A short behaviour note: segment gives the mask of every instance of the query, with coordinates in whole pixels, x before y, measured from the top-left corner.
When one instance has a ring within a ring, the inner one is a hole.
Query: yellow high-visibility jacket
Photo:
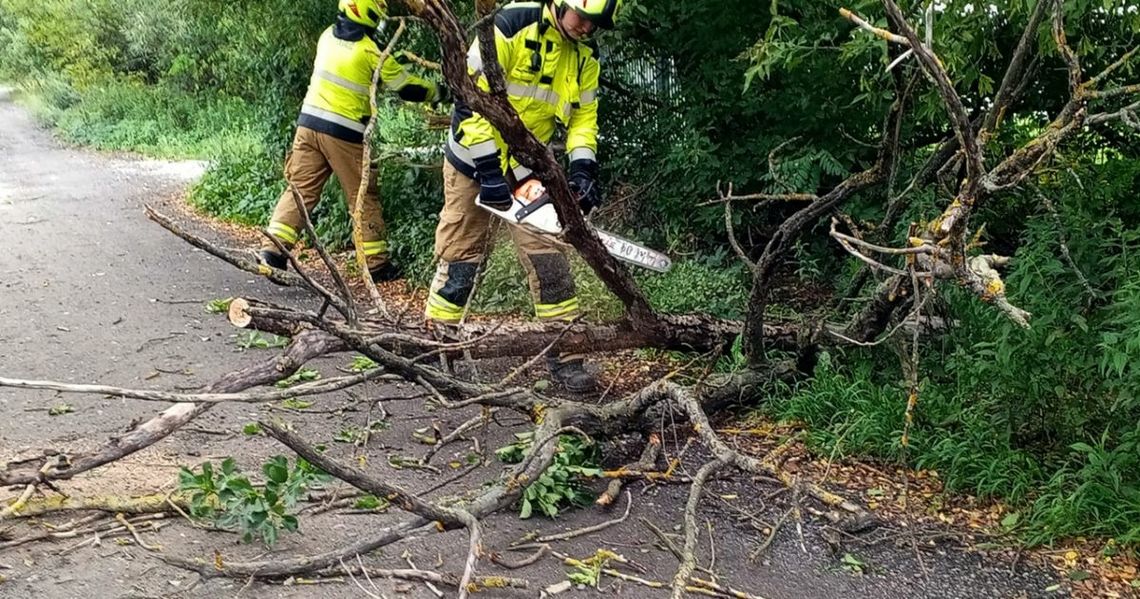
[[[571,161],[582,159],[596,161],[598,104],[597,95],[600,68],[596,46],[564,38],[555,25],[555,18],[548,5],[537,2],[519,2],[506,5],[496,16],[494,29],[498,61],[502,66],[510,102],[526,126],[543,143],[550,141],[559,122],[567,127],[566,148]],[[504,172],[509,167],[519,181],[530,172],[508,156],[507,149],[498,131],[482,116],[457,99],[446,151],[447,158],[455,168],[469,177],[476,178],[475,160],[498,153]],[[476,39],[467,55],[469,73],[483,73],[483,61]],[[490,90],[486,78],[483,74],[477,82],[481,89]]]
[[[318,42],[313,71],[297,124],[350,142],[361,143],[366,126],[371,114],[369,96],[372,74],[383,52],[368,29],[341,17],[337,23],[324,31]],[[404,100],[433,102],[439,99],[439,90],[435,84],[408,73],[396,57],[388,56],[381,69],[380,80],[384,88],[394,91]]]

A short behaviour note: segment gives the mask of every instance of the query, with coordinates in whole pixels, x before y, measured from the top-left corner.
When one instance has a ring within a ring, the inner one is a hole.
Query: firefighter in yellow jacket
[[[505,76],[509,100],[525,125],[541,142],[550,143],[558,124],[566,127],[566,148],[570,162],[568,176],[572,190],[578,194],[582,210],[587,213],[601,201],[595,182],[598,170],[597,156],[599,62],[596,47],[587,39],[597,28],[611,28],[621,0],[549,0],[507,4],[495,17],[496,54]],[[470,296],[477,267],[485,258],[489,213],[475,205],[477,195],[480,203],[499,210],[510,206],[511,189],[506,173],[518,182],[526,179],[530,171],[511,158],[499,132],[484,118],[457,100],[447,141],[443,174],[445,199],[435,237],[435,251],[441,260],[431,287],[425,313],[430,320],[457,323]],[[526,271],[537,318],[551,320],[569,320],[579,315],[579,302],[567,257],[547,240],[517,227],[509,227]],[[587,392],[596,386],[596,378],[584,368],[582,356],[565,354],[548,359],[553,380],[572,392]],[[479,76],[484,68],[477,40],[471,47],[467,57],[470,74]],[[483,90],[490,89],[484,76],[477,81]]]
[[[378,29],[385,16],[386,0],[340,0],[337,21],[322,33],[318,43],[313,72],[297,123],[297,129],[285,168],[286,180],[298,189],[308,212],[318,203],[324,185],[334,173],[344,190],[351,214],[360,183],[364,131],[371,114],[369,94],[373,72],[383,52],[383,47],[376,39]],[[363,250],[372,279],[378,282],[400,278],[399,269],[391,262],[376,182],[376,173],[370,169],[368,185],[361,212],[363,236]],[[444,100],[446,88],[409,74],[395,57],[389,56],[382,66],[379,83],[406,101],[437,103]],[[291,189],[287,187],[277,204],[267,230],[288,249],[297,242],[303,227],[303,215],[297,210]],[[288,259],[267,239],[259,255],[262,263],[285,270]]]

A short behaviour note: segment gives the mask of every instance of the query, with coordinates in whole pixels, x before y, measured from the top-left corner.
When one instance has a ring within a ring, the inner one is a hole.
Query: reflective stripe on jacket
[[[566,150],[572,159],[595,159],[597,147],[597,94],[600,68],[596,48],[589,44],[566,39],[558,30],[549,6],[538,2],[519,2],[506,5],[498,14],[495,21],[495,38],[498,60],[502,66],[509,100],[528,129],[544,144],[550,141],[559,122],[567,126]],[[455,168],[469,177],[475,178],[475,159],[499,153],[504,171],[508,165],[506,148],[501,136],[487,120],[457,99],[446,151],[447,157]],[[477,40],[471,45],[467,59],[470,73],[482,75],[483,64]],[[522,179],[530,171],[512,159],[509,164],[517,179]],[[479,76],[478,84],[481,89],[490,90],[485,76]]]
[[[372,36],[359,29],[354,29],[339,23],[323,31],[318,42],[313,71],[297,124],[346,141],[361,143],[366,126],[371,114],[369,96],[372,74],[382,54],[382,50]],[[409,74],[395,57],[388,56],[381,70],[380,78],[384,88],[398,92],[414,86],[425,90],[417,95],[428,100],[434,100],[437,92],[434,84]]]

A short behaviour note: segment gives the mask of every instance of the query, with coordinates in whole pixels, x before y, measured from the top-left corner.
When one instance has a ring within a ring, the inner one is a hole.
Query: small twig
[[[436,444],[429,448],[422,460],[426,465],[442,448],[462,437],[462,435],[477,427],[487,418],[481,410],[480,414],[468,420],[461,424],[455,429],[437,441]],[[491,412],[495,412],[496,408],[489,408]]]
[[[304,396],[320,394],[347,388],[385,375],[383,369],[373,369],[357,375],[319,380],[301,384],[290,388],[259,392],[219,393],[174,393],[159,391],[130,389],[100,385],[69,384],[51,381],[46,381],[0,378],[0,387],[10,387],[30,389],[45,389],[71,393],[108,395],[150,401],[173,403],[223,403],[227,402],[248,403],[258,403],[275,401]]]
[[[33,483],[27,485],[22,493],[17,499],[0,510],[0,521],[15,514],[24,507],[36,489],[36,485]],[[54,467],[54,461],[49,460],[47,463]],[[45,464],[44,468],[50,467]]]
[[[672,585],[673,589],[672,599],[683,599],[686,583],[697,564],[695,555],[697,540],[696,525],[696,513],[704,485],[708,478],[719,469],[728,463],[718,458],[707,463],[700,468],[694,478],[684,514],[685,541],[681,556],[681,563],[673,579]]]
[[[459,585],[459,599],[466,599],[471,591],[471,584],[479,558],[482,553],[481,542],[481,527],[478,519],[465,510],[454,510],[470,533],[469,549],[463,573]]]
[[[624,467],[617,472],[623,472],[631,468],[640,471],[646,471],[654,467],[662,451],[662,445],[660,437],[657,433],[649,433],[646,444],[638,461],[632,465]],[[619,476],[611,480],[605,492],[600,495],[596,501],[597,505],[607,506],[616,499],[624,484],[623,478]]]
[[[350,569],[345,564],[342,557],[339,561],[342,569],[349,577],[356,586],[371,599],[386,599],[382,594],[380,595],[373,593],[363,586]],[[251,582],[253,578],[251,575]]]
[[[550,545],[543,544],[538,546],[534,553],[527,557],[517,561],[511,561],[503,559],[501,555],[495,553],[491,553],[490,560],[497,565],[510,569],[520,569],[536,562],[550,552]]]
[[[690,577],[690,581],[692,585],[698,588],[704,588],[735,599],[764,599],[757,595],[747,593],[728,587],[719,584],[714,581],[704,580],[696,577]]]
[[[419,493],[422,495],[429,495],[435,491],[447,486],[466,476],[472,472],[480,468],[482,464],[481,462],[477,462],[459,473],[432,486]]]
[[[368,97],[371,117],[364,131],[360,169],[361,176],[358,188],[354,191],[352,206],[352,237],[355,250],[355,259],[363,281],[375,307],[386,317],[390,317],[385,303],[378,290],[369,272],[364,246],[364,236],[362,218],[365,196],[372,180],[371,155],[371,137],[378,119],[378,113],[376,97],[381,71],[397,42],[406,28],[406,20],[398,19],[398,26],[380,56],[372,73]],[[371,198],[378,202],[380,198]]]
[[[770,532],[766,537],[749,555],[749,560],[753,561],[769,547],[780,529],[784,524],[789,516],[791,515],[793,510],[790,507],[777,521],[774,525],[770,527]]]
[[[734,232],[733,219],[731,209],[732,199],[727,199],[724,203],[724,221],[726,230],[729,240],[731,246],[741,260],[746,265],[750,272],[756,273],[756,263],[749,258],[747,254],[741,246]],[[731,196],[731,184],[728,191]]]
[[[1090,297],[1095,298],[1099,295],[1072,258],[1066,239],[1064,227],[1058,211],[1051,199],[1044,194],[1037,188],[1035,191],[1038,197],[1046,208],[1050,212],[1057,230],[1057,236],[1062,255],[1066,262],[1072,270]]]
[[[709,537],[710,551],[710,562],[708,568],[710,572],[715,572],[716,560],[716,547],[713,530],[713,527],[710,520],[706,518],[706,525]],[[716,577],[714,573],[713,578],[715,582]]]
[[[161,551],[161,545],[151,545],[145,542],[135,527],[122,513],[117,513],[115,519],[118,521],[129,531],[139,546],[150,551]]]
[[[372,589],[376,590],[379,594],[383,596],[383,594],[380,590],[372,580],[371,576],[363,563],[362,559],[359,553],[355,555],[357,563],[365,577]]]
[[[357,313],[350,289],[339,270],[324,246],[320,241],[299,189],[294,183],[289,182],[289,187],[297,209],[303,217],[303,223],[306,231],[312,239],[314,247],[328,270],[341,294],[344,303],[347,308],[345,316],[350,322],[354,322]],[[298,265],[294,263],[295,268],[299,270]]]
[[[440,63],[428,60],[409,50],[401,50],[401,54],[405,57],[426,69],[440,71],[442,68]]]
[[[525,363],[513,370],[500,382],[500,386],[505,386],[517,376],[531,367],[548,354],[563,337],[569,332],[573,325],[577,323],[580,317],[576,317],[566,322],[566,324],[553,340],[540,352]]]
[[[433,594],[440,598],[444,597],[444,593],[430,581],[424,580],[425,584]],[[420,570],[412,560],[411,554],[406,551],[404,555],[406,561],[413,570]]]

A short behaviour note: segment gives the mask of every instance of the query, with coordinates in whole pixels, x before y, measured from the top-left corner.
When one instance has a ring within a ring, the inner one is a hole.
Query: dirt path
[[[203,312],[204,301],[225,296],[251,295],[277,301],[298,301],[297,293],[269,285],[195,251],[145,218],[141,206],[179,196],[200,165],[122,159],[63,148],[0,94],[0,344],[0,376],[171,389],[196,385],[269,356],[266,350],[239,351],[233,331],[222,318]],[[1054,581],[1041,569],[936,543],[921,549],[921,565],[909,543],[847,544],[837,551],[830,550],[818,522],[807,519],[802,540],[792,525],[783,527],[763,556],[752,562],[747,557],[763,536],[720,501],[704,502],[699,519],[713,527],[717,571],[723,583],[769,598],[914,597],[1043,597]],[[233,454],[245,469],[255,472],[265,456],[287,452],[263,438],[241,436],[242,424],[269,415],[286,417],[311,441],[329,443],[332,455],[357,458],[369,471],[415,489],[429,489],[442,476],[389,466],[389,457],[420,455],[425,448],[412,442],[411,432],[436,417],[448,431],[472,414],[426,414],[420,400],[401,400],[412,388],[375,385],[362,390],[368,397],[381,397],[390,415],[365,450],[332,441],[339,433],[377,419],[368,402],[339,393],[316,400],[325,413],[288,414],[259,405],[222,406],[160,444],[117,464],[61,485],[71,495],[145,493],[173,485],[178,467]],[[306,597],[364,597],[350,582],[295,587],[219,579],[205,581],[152,559],[144,548],[111,540],[59,554],[82,538],[0,552],[0,597]],[[71,452],[102,443],[134,419],[150,417],[162,406],[141,402],[0,389],[0,462],[48,448]],[[238,543],[232,535],[203,532],[177,520],[149,537],[170,554],[211,558],[217,550],[227,561],[314,553],[343,545],[400,518],[398,513],[358,515],[332,513],[301,518],[301,534],[286,535],[273,550]],[[672,556],[658,549],[638,518],[650,519],[670,532],[679,521],[687,487],[647,488],[634,484],[634,510],[626,523],[558,546],[558,550],[582,558],[605,546],[639,563],[646,579],[668,581],[677,565]],[[466,550],[466,536],[459,532],[413,539],[365,558],[378,567],[402,567],[405,547],[420,566],[458,573]],[[556,521],[499,514],[487,520],[487,546],[498,551],[529,531],[555,532],[600,522],[616,515],[589,508],[566,513]],[[777,488],[759,483],[724,480],[710,483],[710,492],[770,523],[787,510],[786,494],[762,501]],[[527,569],[509,572],[484,562],[480,573],[514,575],[531,580],[531,590],[479,594],[488,597],[537,597],[541,588],[565,579],[565,568],[550,557]],[[600,592],[631,597],[665,597],[666,592],[606,579]],[[485,446],[498,447],[510,439],[520,420],[509,416],[490,428]],[[389,597],[434,597],[424,586],[377,582]],[[492,461],[449,489],[472,488],[500,472],[502,465]],[[471,447],[457,443],[435,459],[440,466],[467,453]],[[314,365],[328,376],[351,358],[339,355]],[[866,565],[860,575],[842,566],[845,552]],[[23,521],[0,535],[15,538],[34,529]],[[699,562],[708,564],[712,554],[703,534]],[[75,411],[51,417],[48,409],[67,403]],[[589,588],[560,595],[572,597],[598,594]]]

